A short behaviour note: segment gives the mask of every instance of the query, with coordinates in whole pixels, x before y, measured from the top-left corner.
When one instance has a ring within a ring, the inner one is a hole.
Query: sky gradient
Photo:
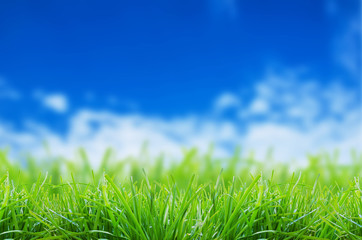
[[[37,1],[1,1],[0,6],[0,121],[1,147],[10,146],[13,151],[40,151],[43,139],[52,144],[55,152],[73,153],[71,149],[80,146],[97,147],[99,152],[108,145],[130,154],[137,152],[144,141],[155,142],[154,152],[169,151],[175,153],[180,146],[198,146],[204,150],[213,141],[220,154],[227,154],[238,144],[264,153],[270,145],[281,149],[285,141],[291,144],[290,150],[283,150],[279,158],[288,158],[321,148],[330,150],[337,147],[343,150],[360,147],[361,120],[361,1],[288,1],[182,0],[166,1]]]

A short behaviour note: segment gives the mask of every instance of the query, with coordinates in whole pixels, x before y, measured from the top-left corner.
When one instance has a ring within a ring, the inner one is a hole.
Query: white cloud
[[[253,114],[265,114],[269,111],[269,107],[268,102],[261,98],[258,98],[253,101],[250,106],[250,112]]]
[[[52,94],[44,97],[43,102],[44,106],[48,107],[50,109],[54,110],[55,112],[62,113],[66,112],[68,109],[68,103],[67,99],[64,95],[60,94]]]
[[[341,118],[343,119],[345,114],[359,107],[358,93],[358,89],[349,88],[344,86],[340,81],[332,81],[322,84],[302,72],[298,73],[298,71],[291,73],[291,71],[277,73],[273,72],[267,73],[262,80],[255,84],[252,99],[242,99],[241,101],[245,102],[244,107],[235,108],[242,120],[252,119],[257,116],[258,117],[262,116],[265,121],[271,121],[288,123],[289,122],[296,122],[302,127],[313,126],[318,119]]]
[[[172,156],[176,157],[182,155],[181,147],[189,147],[198,146],[201,152],[205,152],[213,139],[219,144],[216,153],[226,155],[229,151],[227,146],[221,145],[234,143],[236,136],[236,130],[233,124],[226,122],[215,122],[192,117],[185,117],[172,120],[167,120],[139,115],[120,115],[110,112],[101,112],[86,110],[81,110],[70,119],[70,125],[69,130],[65,136],[61,136],[53,132],[40,124],[34,123],[28,124],[28,129],[24,132],[16,132],[4,129],[5,133],[0,141],[0,146],[7,143],[16,149],[29,150],[34,154],[40,155],[43,150],[42,140],[46,139],[51,149],[53,154],[71,157],[77,147],[83,146],[89,153],[94,164],[100,159],[105,149],[109,147],[116,149],[120,156],[125,157],[139,154],[142,146],[147,141],[149,145],[148,149],[152,157],[163,152],[168,156]]]
[[[55,112],[60,113],[64,113],[68,111],[69,105],[67,97],[63,94],[60,93],[46,94],[44,92],[40,91],[35,91],[34,93],[34,97],[40,101],[43,105],[45,107]]]
[[[226,93],[221,94],[216,100],[214,104],[214,108],[216,112],[221,112],[228,109],[232,108],[239,107],[241,103],[239,98],[234,94],[228,92],[224,92]]]
[[[357,93],[349,90],[343,87],[340,83],[334,82],[328,87],[325,92],[321,93],[324,95],[320,96],[324,98],[328,106],[331,113],[339,115],[343,115],[349,109],[351,109],[356,102],[358,98]]]
[[[348,162],[350,157],[349,154],[351,149],[360,149],[362,141],[361,134],[362,123],[359,121],[347,121],[343,122],[325,121],[315,125],[313,128],[305,129],[299,129],[293,126],[275,123],[254,124],[249,129],[244,139],[243,144],[247,149],[255,149],[256,155],[260,160],[269,148],[273,148],[274,157],[278,160],[281,161],[296,159],[302,162],[307,153],[312,154],[316,154],[323,150],[330,152],[338,149],[341,153],[341,161]]]

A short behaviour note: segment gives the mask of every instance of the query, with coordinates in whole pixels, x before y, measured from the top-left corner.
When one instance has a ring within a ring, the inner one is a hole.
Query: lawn
[[[198,154],[196,148],[185,151],[182,161],[168,162],[162,156],[150,159],[145,152],[136,157],[118,160],[112,150],[108,150],[100,164],[96,167],[90,164],[85,150],[79,150],[76,159],[71,160],[58,157],[52,159],[36,160],[28,156],[21,162],[8,159],[6,150],[0,151],[0,239],[362,239],[362,210],[361,185],[358,178],[362,172],[362,155],[356,152],[351,152],[351,162],[347,165],[338,164],[338,154],[323,154],[308,156],[308,164],[303,167],[293,168],[290,163],[274,163],[271,158],[267,159],[269,163],[257,160],[251,155],[243,156],[238,149],[232,157],[223,159],[214,158],[212,153]]]

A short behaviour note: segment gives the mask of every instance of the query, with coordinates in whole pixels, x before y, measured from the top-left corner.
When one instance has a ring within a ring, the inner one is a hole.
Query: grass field
[[[56,158],[42,161],[27,157],[22,162],[10,161],[5,150],[0,152],[0,239],[362,239],[362,193],[359,178],[362,172],[362,154],[355,152],[351,152],[351,163],[347,165],[338,164],[338,154],[321,154],[308,157],[308,164],[303,167],[293,167],[289,164],[274,163],[271,157],[265,156],[268,161],[260,162],[251,155],[243,156],[236,150],[235,155],[228,159],[217,159],[210,153],[199,155],[195,149],[186,150],[182,161],[168,163],[161,157],[151,160],[144,152],[137,157],[117,160],[111,150],[107,151],[99,166],[95,168],[90,164],[86,152],[80,149],[75,160]]]

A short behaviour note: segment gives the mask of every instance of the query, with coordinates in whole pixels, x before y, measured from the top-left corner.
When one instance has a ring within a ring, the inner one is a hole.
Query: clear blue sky
[[[282,72],[297,69],[305,69],[310,79],[319,86],[321,91],[333,82],[338,82],[348,93],[360,96],[361,74],[361,27],[360,0],[275,0],[271,1],[251,0],[226,0],[86,1],[82,0],[40,1],[1,0],[0,5],[0,82],[3,88],[0,92],[0,121],[13,124],[17,128],[21,128],[25,120],[41,122],[48,127],[62,131],[66,129],[69,118],[80,109],[104,109],[120,114],[135,112],[145,115],[166,118],[190,114],[207,115],[213,103],[222,93],[229,92],[238,95],[245,106],[255,98],[255,87],[259,80],[263,79],[269,70]],[[47,95],[56,94],[66,97],[67,106],[62,108],[54,97],[50,101],[52,106],[56,105],[57,111],[51,111],[38,102]],[[293,95],[304,82],[304,78],[297,78],[297,84],[287,90]],[[254,104],[256,109],[263,109],[263,104]],[[228,98],[225,105],[236,104]],[[309,99],[299,99],[307,104]],[[271,111],[279,111],[277,107]]]
[[[321,82],[336,76],[343,76],[347,84],[356,84],[333,59],[331,48],[336,29],[340,28],[347,16],[358,10],[358,1],[339,1],[340,18],[331,18],[326,11],[326,1],[318,0],[282,1],[182,0],[148,1],[35,1],[10,1],[0,2],[0,75],[21,90],[40,88],[50,91],[61,91],[69,95],[77,102],[84,91],[91,91],[100,95],[115,95],[122,99],[136,101],[144,111],[168,114],[192,110],[201,111],[222,89],[229,90],[246,86],[260,76],[268,64],[283,63],[290,67],[304,65],[308,65]]]

